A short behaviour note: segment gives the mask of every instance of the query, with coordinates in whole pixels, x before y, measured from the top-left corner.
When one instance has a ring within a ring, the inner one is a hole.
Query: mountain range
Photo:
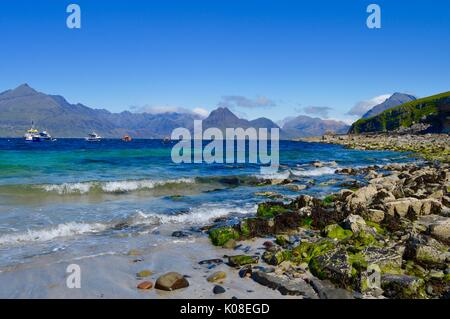
[[[353,123],[349,131],[350,134],[371,133],[381,132],[416,133],[450,133],[450,92],[443,93],[410,101],[385,110],[377,115],[367,118],[363,118]]]
[[[34,121],[38,129],[47,130],[55,137],[83,137],[92,131],[108,138],[119,138],[126,134],[130,135],[136,138],[162,138],[170,135],[173,130],[178,127],[184,127],[192,130],[194,119],[202,119],[199,115],[191,113],[180,113],[172,112],[156,114],[144,113],[133,113],[129,111],[118,113],[113,113],[103,109],[94,109],[81,104],[71,104],[63,97],[59,95],[51,95],[36,91],[25,83],[16,88],[0,93],[0,137],[21,137]],[[330,130],[336,133],[343,133],[348,130],[349,126],[342,122],[302,116],[289,118],[280,129],[280,138],[285,139],[308,136],[319,136]],[[263,117],[253,120],[247,120],[238,117],[227,108],[220,107],[210,113],[208,117],[203,120],[203,128],[216,127],[220,129],[241,127],[245,129],[249,127],[260,128],[280,128],[271,120]]]
[[[408,94],[400,93],[395,93],[392,95],[382,103],[376,105],[363,115],[362,118],[369,118],[377,115],[388,109],[395,107],[402,104],[416,100],[416,97]]]

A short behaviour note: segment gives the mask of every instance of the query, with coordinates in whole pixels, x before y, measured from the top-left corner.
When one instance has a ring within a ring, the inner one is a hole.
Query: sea
[[[196,232],[216,219],[238,220],[256,214],[257,204],[268,199],[259,193],[274,192],[293,198],[301,193],[321,197],[339,190],[349,181],[349,176],[334,173],[337,169],[345,167],[358,167],[415,161],[411,154],[386,151],[368,151],[352,150],[336,145],[290,141],[280,141],[280,168],[278,172],[270,175],[261,174],[260,165],[247,163],[225,164],[188,163],[176,164],[171,159],[171,151],[174,144],[158,140],[134,140],[130,142],[114,139],[105,139],[97,143],[88,142],[82,139],[59,139],[53,142],[30,143],[20,139],[0,139],[0,272],[10,271],[19,265],[31,265],[43,258],[50,261],[73,260],[95,256],[123,253],[130,249],[156,245],[177,239],[172,236],[174,231]],[[274,179],[294,179],[294,184],[305,185],[306,189],[298,191],[283,185],[265,185],[259,181]],[[314,165],[314,161],[320,161],[321,165]]]

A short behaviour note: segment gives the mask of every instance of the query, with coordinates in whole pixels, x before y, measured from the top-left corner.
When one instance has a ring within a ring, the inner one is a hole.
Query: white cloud
[[[351,109],[346,113],[349,115],[361,116],[363,115],[372,108],[376,105],[383,103],[385,100],[389,98],[392,94],[382,94],[384,95],[377,96],[367,100],[360,101],[354,105],[352,109]]]
[[[197,114],[202,117],[206,118],[209,114],[210,112],[208,110],[201,108],[195,108],[191,111],[196,114]]]
[[[210,112],[205,109],[198,107],[191,110],[183,107],[174,106],[166,105],[161,106],[159,105],[146,105],[141,107],[133,106],[129,108],[136,113],[145,113],[157,115],[158,114],[173,113],[188,114],[192,114],[197,115],[203,118],[207,117]]]

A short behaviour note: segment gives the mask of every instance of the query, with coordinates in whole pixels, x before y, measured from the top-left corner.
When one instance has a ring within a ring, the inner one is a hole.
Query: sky
[[[358,117],[347,113],[356,106],[368,107],[395,92],[403,92],[422,97],[450,90],[450,1],[444,0],[343,0],[339,1],[231,0],[149,0],[145,1],[41,0],[6,0],[0,2],[0,92],[25,83],[42,92],[63,95],[72,103],[79,102],[94,108],[105,108],[113,112],[128,110],[153,112],[182,111],[205,114],[219,106],[229,106],[236,114],[251,119],[263,116],[276,120],[301,114],[352,121]],[[73,2],[81,7],[81,29],[68,29],[66,7]],[[381,29],[368,29],[366,7],[373,2],[381,7]]]

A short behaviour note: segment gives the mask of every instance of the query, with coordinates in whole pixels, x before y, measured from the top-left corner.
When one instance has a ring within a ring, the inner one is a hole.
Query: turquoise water
[[[171,230],[194,230],[216,218],[227,216],[241,217],[256,213],[256,204],[267,199],[255,196],[255,192],[275,191],[292,197],[300,194],[282,186],[255,186],[258,178],[292,178],[298,184],[308,184],[308,188],[301,192],[321,196],[339,189],[348,176],[333,174],[338,167],[352,167],[410,161],[409,155],[404,153],[348,150],[339,146],[286,141],[280,142],[280,169],[277,174],[269,176],[261,175],[259,164],[176,164],[171,161],[170,154],[173,144],[165,144],[158,140],[135,140],[127,144],[119,140],[104,140],[99,143],[88,143],[83,140],[65,139],[47,143],[26,143],[20,139],[0,139],[0,269],[21,263],[32,263],[37,256],[56,255],[62,251],[73,257],[89,254],[112,253],[122,251],[137,242],[157,244],[161,241],[170,239]],[[323,167],[317,168],[310,164],[317,160],[325,163]]]

